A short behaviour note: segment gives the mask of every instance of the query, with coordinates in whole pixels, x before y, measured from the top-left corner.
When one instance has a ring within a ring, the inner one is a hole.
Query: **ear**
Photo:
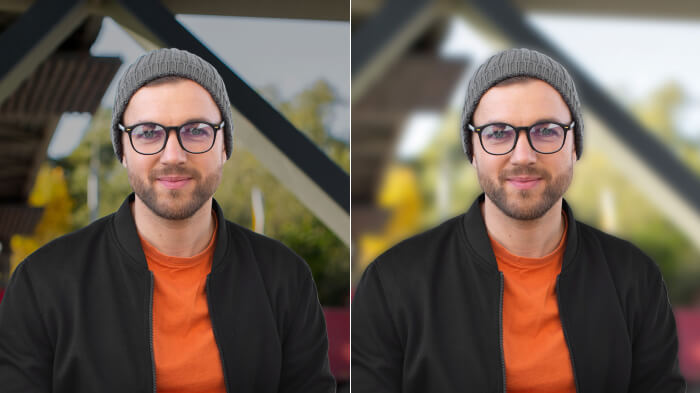
[[[125,168],[127,168],[127,161],[126,154],[123,143],[122,145],[121,160],[121,165]]]
[[[222,143],[221,156],[221,161],[223,165],[227,160],[227,153],[225,143]]]
[[[127,146],[131,147],[129,138],[126,132],[122,132],[121,139],[121,163],[124,168],[127,168],[126,150]]]
[[[472,131],[471,140],[471,158],[470,162],[473,167],[477,168],[476,154],[475,154],[477,143],[479,143],[477,134],[473,132]]]

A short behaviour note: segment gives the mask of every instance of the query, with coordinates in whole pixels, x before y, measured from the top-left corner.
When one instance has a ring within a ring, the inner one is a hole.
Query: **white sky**
[[[285,100],[304,90],[320,79],[326,80],[341,100],[341,104],[335,106],[327,120],[330,133],[340,140],[349,140],[350,51],[350,28],[348,22],[336,22],[232,17],[180,15],[177,19],[203,42],[247,83],[257,89],[269,87],[275,88]],[[96,56],[120,56],[124,64],[104,97],[102,104],[111,108],[116,82],[125,68],[144,52],[139,45],[110,18],[105,18],[99,35],[90,52]],[[84,115],[65,115],[57,129],[49,147],[49,156],[56,158],[69,154],[79,143],[89,124]]]

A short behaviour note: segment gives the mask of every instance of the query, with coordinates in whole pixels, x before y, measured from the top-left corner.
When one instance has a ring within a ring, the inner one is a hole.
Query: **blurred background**
[[[127,66],[147,50],[163,47],[176,47],[196,53],[215,65],[225,80],[234,111],[234,153],[224,167],[223,181],[215,196],[229,220],[282,241],[305,259],[312,269],[326,317],[330,343],[331,368],[342,389],[346,389],[349,376],[349,187],[350,46],[349,1],[303,0],[292,5],[282,1],[234,2],[212,1],[111,1],[87,2],[74,0],[40,1],[0,1],[0,46],[4,54],[0,62],[0,297],[13,270],[29,254],[47,242],[115,211],[131,191],[126,172],[114,155],[109,132],[115,85]]]
[[[468,79],[477,65],[496,52],[509,47],[527,47],[540,50],[561,61],[574,77],[584,107],[585,139],[583,158],[576,164],[574,181],[566,196],[578,219],[633,242],[656,260],[663,272],[678,325],[681,368],[693,391],[700,391],[700,72],[700,53],[694,45],[700,41],[700,2],[657,1],[481,0],[352,0],[352,137],[352,188],[352,280],[354,286],[368,264],[381,253],[399,241],[464,212],[481,192],[475,173],[462,151],[459,135],[461,109]]]

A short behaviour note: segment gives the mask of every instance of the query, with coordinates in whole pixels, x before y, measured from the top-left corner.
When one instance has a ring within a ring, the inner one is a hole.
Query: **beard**
[[[477,169],[477,174],[480,185],[490,200],[508,217],[518,220],[532,220],[540,218],[552,208],[563,196],[570,185],[573,175],[573,166],[570,165],[564,172],[555,177],[545,170],[532,167],[519,166],[512,169],[500,171],[497,183]],[[505,186],[508,178],[516,175],[526,175],[539,177],[544,182],[545,188],[541,193],[533,189],[525,190],[517,190],[510,196]]]
[[[171,166],[150,171],[147,181],[135,174],[131,170],[127,170],[128,178],[134,192],[150,210],[160,217],[169,220],[183,220],[192,216],[211,198],[218,187],[221,179],[221,170],[216,170],[205,178],[195,169],[179,166]],[[159,177],[167,175],[186,176],[194,183],[195,189],[190,193],[182,189],[168,189],[158,192],[155,185]]]

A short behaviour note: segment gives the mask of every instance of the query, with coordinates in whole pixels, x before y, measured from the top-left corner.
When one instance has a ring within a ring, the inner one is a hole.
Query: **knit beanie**
[[[186,51],[173,48],[161,48],[147,53],[139,57],[134,63],[129,66],[119,81],[114,102],[111,127],[112,141],[115,153],[121,162],[123,150],[121,139],[121,132],[117,127],[131,98],[136,91],[150,82],[163,77],[174,76],[189,79],[199,84],[209,92],[220,111],[224,123],[224,141],[228,160],[231,154],[233,145],[233,126],[230,101],[222,78],[213,66],[198,56]]]
[[[575,147],[578,160],[581,156],[583,147],[583,122],[580,103],[573,80],[565,68],[550,57],[531,49],[520,48],[522,49],[508,49],[494,55],[478,67],[469,82],[462,115],[461,138],[464,151],[470,161],[472,160],[472,141],[471,132],[468,127],[472,119],[473,114],[482,96],[492,87],[500,82],[514,77],[523,76],[539,79],[549,84],[559,92],[567,105],[575,122],[574,129]]]

